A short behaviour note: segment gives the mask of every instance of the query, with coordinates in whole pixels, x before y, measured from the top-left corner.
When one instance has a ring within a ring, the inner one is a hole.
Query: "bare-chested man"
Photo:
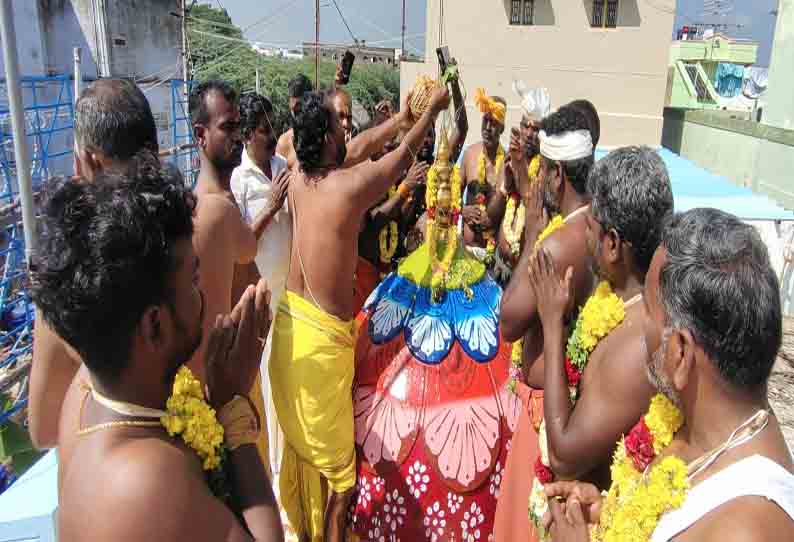
[[[790,540],[794,537],[794,464],[776,415],[769,409],[767,383],[781,344],[782,328],[779,284],[766,247],[754,227],[720,210],[701,208],[678,215],[667,224],[647,274],[643,302],[647,316],[644,332],[648,353],[647,375],[656,390],[679,408],[684,425],[676,432],[669,446],[642,459],[652,480],[660,463],[674,456],[689,466],[689,487],[680,506],[666,510],[658,508],[661,517],[641,515],[643,524],[653,529],[648,539],[658,542],[766,542]],[[602,513],[604,500],[596,486],[574,482],[562,482],[547,486],[547,495],[564,499],[562,504],[550,498],[553,542],[589,542],[592,524],[603,522],[598,529],[609,529],[611,514]],[[623,493],[617,501],[631,507],[639,501]],[[641,516],[635,507],[630,518]]]
[[[343,536],[345,518],[355,482],[355,460],[351,390],[354,368],[353,280],[357,257],[357,239],[364,213],[385,195],[396,177],[408,167],[438,114],[449,106],[450,98],[445,88],[433,93],[428,109],[409,131],[397,149],[375,162],[366,162],[356,167],[342,169],[346,156],[345,134],[331,101],[319,92],[305,95],[295,122],[294,142],[300,169],[290,185],[290,208],[294,217],[292,257],[286,292],[278,308],[274,325],[270,373],[275,405],[286,440],[280,483],[280,497],[292,526],[302,540],[336,542]],[[405,102],[401,111],[391,121],[410,126],[410,113]]]
[[[594,283],[590,265],[586,240],[587,221],[585,216],[590,199],[586,184],[593,162],[593,148],[586,118],[576,110],[565,106],[544,119],[540,140],[540,167],[537,181],[529,191],[526,203],[525,238],[520,260],[502,299],[500,323],[502,333],[506,340],[515,342],[523,338],[523,380],[516,383],[517,393],[523,404],[507,462],[497,506],[494,534],[497,542],[526,541],[532,527],[525,510],[534,476],[532,465],[539,452],[538,428],[543,415],[544,368],[542,359],[543,339],[537,304],[527,271],[530,259],[539,245],[547,250],[559,270],[573,266],[574,304],[582,306],[590,294]],[[544,214],[551,218],[560,214],[561,227],[550,233],[537,245]]]
[[[539,133],[542,128],[542,119],[549,114],[549,96],[545,88],[528,90],[522,101],[522,118],[518,129],[512,128],[509,151],[501,177],[503,181],[489,203],[487,209],[490,222],[498,227],[493,276],[502,286],[506,286],[519,259],[524,242],[526,211],[525,203],[530,186],[536,181],[539,170]]]
[[[136,155],[143,150],[155,156],[158,151],[157,132],[155,122],[148,101],[138,87],[126,80],[106,79],[95,82],[84,89],[75,107],[75,123],[74,133],[76,145],[75,160],[76,174],[91,183],[102,172],[122,172],[128,168]],[[38,448],[55,447],[58,443],[58,422],[64,395],[81,363],[80,356],[63,341],[37,312],[34,334],[33,362],[31,372],[28,421],[32,442]]]
[[[478,91],[477,104],[483,115],[481,129],[482,141],[468,147],[464,153],[461,168],[461,180],[465,190],[465,204],[462,210],[463,222],[463,238],[466,245],[478,259],[484,261],[490,266],[493,262],[498,224],[492,224],[487,211],[487,207],[493,195],[498,189],[506,155],[500,142],[500,138],[504,130],[506,103],[503,98],[486,96]]]
[[[529,272],[543,327],[545,376],[544,383],[544,413],[549,465],[556,479],[578,479],[591,481],[603,489],[608,489],[610,477],[608,470],[616,443],[646,411],[654,391],[645,378],[647,355],[643,332],[648,315],[642,300],[645,277],[661,237],[663,219],[673,211],[673,194],[666,168],[658,153],[646,147],[626,147],[614,151],[594,165],[588,180],[588,192],[592,195],[591,212],[585,214],[587,240],[594,273],[624,302],[625,316],[622,322],[599,341],[588,357],[579,385],[576,403],[571,403],[565,360],[565,341],[572,329],[566,329],[565,319],[570,320],[571,314],[560,314],[556,296],[558,288],[545,288],[547,281],[559,281],[556,275],[550,276],[554,266],[545,248],[534,255]]]
[[[257,253],[257,242],[269,226],[273,217],[272,209],[263,207],[248,225],[240,213],[230,186],[232,173],[241,162],[243,147],[240,128],[240,115],[236,91],[224,81],[209,81],[197,85],[191,92],[189,106],[194,135],[201,161],[201,168],[195,190],[197,201],[195,223],[194,248],[202,263],[201,286],[206,299],[208,319],[204,323],[206,337],[209,328],[212,324],[211,315],[227,313],[238,300],[233,298],[233,280],[236,265],[246,265],[254,261]],[[191,359],[190,366],[202,382],[206,382],[204,353],[207,345],[206,340]],[[257,378],[250,396],[262,419],[266,413],[261,380]],[[262,432],[258,447],[264,464],[270,467],[267,433]],[[275,180],[279,183],[283,182],[283,175]]]
[[[313,85],[307,76],[301,73],[288,82],[288,99],[291,118],[294,124],[294,119],[299,109],[302,98],[305,93],[312,91]],[[276,149],[276,153],[286,159],[291,170],[296,161],[293,143],[293,134],[294,130],[292,127],[279,137]]]
[[[31,292],[43,318],[79,354],[84,363],[67,392],[60,419],[58,538],[65,542],[112,540],[120,542],[157,541],[280,541],[283,535],[273,495],[253,443],[258,429],[255,415],[244,397],[256,376],[261,348],[257,338],[267,332],[269,323],[268,294],[264,282],[249,290],[231,315],[219,316],[210,334],[210,401],[222,423],[227,447],[226,474],[233,510],[210,490],[200,456],[177,436],[171,437],[160,421],[178,369],[202,341],[202,316],[206,308],[199,285],[199,262],[192,245],[194,199],[178,172],[162,170],[155,161],[121,175],[100,172],[95,183],[65,183],[54,188],[43,208],[44,234],[32,275]]]

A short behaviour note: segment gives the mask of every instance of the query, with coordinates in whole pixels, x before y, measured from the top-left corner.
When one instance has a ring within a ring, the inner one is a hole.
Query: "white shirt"
[[[257,254],[255,260],[260,276],[266,280],[272,293],[271,305],[275,307],[285,286],[288,272],[291,246],[292,226],[286,199],[283,206],[275,215],[264,231],[258,242]],[[241,165],[234,169],[231,179],[231,190],[245,222],[250,225],[258,215],[270,202],[274,191],[272,180],[249,158],[247,150],[243,150]],[[287,161],[279,155],[274,155],[270,162],[272,176],[276,177],[287,165]]]
[[[794,476],[777,463],[763,456],[754,455],[737,462],[720,471],[693,487],[687,494],[686,499],[681,507],[666,514],[661,518],[651,538],[652,542],[667,542],[690,527],[710,512],[733,499],[748,496],[762,497],[776,503],[794,521]]]

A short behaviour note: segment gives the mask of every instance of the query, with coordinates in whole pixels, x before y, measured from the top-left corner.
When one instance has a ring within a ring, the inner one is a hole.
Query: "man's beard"
[[[238,144],[231,152],[223,158],[215,159],[214,164],[219,171],[225,171],[227,172],[233,170],[241,164],[243,147],[242,143]]]
[[[599,260],[602,250],[602,246],[601,239],[597,238],[595,241],[595,245],[592,252],[590,260],[590,268],[593,275],[600,280],[609,280],[609,278],[600,265]]]
[[[175,349],[173,354],[169,360],[168,369],[165,376],[166,383],[171,386],[175,378],[180,367],[190,361],[193,356],[200,347],[203,339],[203,323],[205,308],[205,296],[200,290],[201,304],[200,314],[197,322],[198,328],[195,339],[189,342],[190,338],[189,327],[178,318],[175,307],[171,306],[170,308],[178,336],[185,337],[185,344]]]
[[[681,405],[680,397],[670,381],[664,372],[663,367],[666,355],[667,348],[667,344],[672,334],[672,328],[666,327],[663,332],[660,346],[651,356],[650,362],[647,366],[647,377],[652,386],[670,400],[676,406],[680,409]]]
[[[528,141],[525,145],[524,150],[527,160],[531,160],[540,153],[539,144],[533,141]]]
[[[547,179],[544,183],[544,185],[542,194],[543,198],[543,205],[546,210],[549,217],[550,218],[560,213],[560,209],[559,206],[550,192],[549,187],[550,182]]]
[[[342,145],[337,147],[337,167],[341,167],[344,163],[346,158],[347,150],[347,149],[346,145]]]

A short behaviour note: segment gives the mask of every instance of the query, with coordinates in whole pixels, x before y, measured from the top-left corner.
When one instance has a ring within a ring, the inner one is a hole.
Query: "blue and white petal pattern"
[[[395,273],[386,277],[370,296],[364,308],[370,315],[368,333],[373,344],[384,344],[394,339],[400,332],[404,332],[406,344],[414,358],[424,363],[433,365],[442,363],[456,339],[468,356],[480,363],[490,362],[498,351],[500,338],[498,310],[502,294],[501,288],[487,275],[471,287],[473,296],[469,298],[463,290],[450,290],[440,303],[432,303],[431,298],[431,289],[419,286]]]
[[[390,274],[374,292],[375,300],[373,304],[366,309],[371,313],[368,329],[373,344],[382,344],[390,341],[402,331],[405,325],[406,318],[412,310],[418,289],[415,284],[395,274]]]
[[[472,286],[472,299],[468,298],[462,290],[456,290],[449,292],[454,310],[454,328],[456,337],[464,350],[471,358],[478,362],[483,363],[490,361],[497,353],[499,345],[498,314],[494,307],[498,306],[501,295],[501,289],[491,278],[486,278]]]
[[[405,333],[406,344],[415,358],[425,363],[432,364],[438,364],[446,357],[454,342],[453,329],[453,314],[450,296],[446,295],[440,303],[432,303],[431,298],[431,288],[419,288],[413,312],[408,318]]]

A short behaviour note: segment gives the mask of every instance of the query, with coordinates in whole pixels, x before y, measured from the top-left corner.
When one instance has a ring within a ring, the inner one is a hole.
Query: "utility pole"
[[[256,92],[257,94],[261,94],[260,89],[260,74],[258,66],[256,69],[256,81],[255,86]]]
[[[187,38],[187,33],[186,16],[187,18],[186,0],[181,0],[181,20],[182,42],[182,73],[184,85],[183,84],[185,99],[187,99],[188,91],[188,61]]]
[[[81,60],[81,47],[73,47],[73,72],[74,76],[73,91],[73,104],[75,106],[81,92],[82,83]]]
[[[319,0],[316,0],[315,3],[315,19],[316,24],[315,43],[315,80],[316,90],[319,91],[320,87],[319,81],[320,61],[320,43],[319,39],[320,33],[320,11]]]
[[[0,41],[2,39],[8,100],[11,119],[14,149],[14,156],[22,215],[25,246],[26,261],[29,265],[32,257],[35,253],[37,241],[36,236],[36,224],[33,200],[31,173],[31,164],[27,144],[24,117],[24,108],[22,99],[17,47],[11,0],[0,0]]]
[[[405,34],[406,28],[405,19],[406,11],[405,4],[405,0],[402,0],[402,28],[401,33],[402,31],[401,37],[402,39],[400,61],[405,57]]]

